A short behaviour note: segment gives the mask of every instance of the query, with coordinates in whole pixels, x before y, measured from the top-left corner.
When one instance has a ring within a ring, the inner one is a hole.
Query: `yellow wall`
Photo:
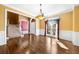
[[[64,30],[73,31],[73,12],[69,12],[59,15],[60,17],[60,30]]]
[[[45,22],[46,21],[42,20],[40,22],[40,26],[39,24],[40,28],[38,29],[45,29]]]
[[[79,32],[79,6],[76,6],[73,11],[68,12],[64,13],[61,14],[61,13],[56,16],[60,16],[60,30],[62,30],[73,31],[74,30],[75,32]],[[73,23],[74,20],[74,25]],[[74,29],[73,28],[74,26]]]
[[[74,13],[74,31],[79,32],[79,6],[77,6],[76,8],[75,6]]]
[[[57,15],[60,16],[60,30],[64,30],[73,31],[73,12],[72,11],[65,13]],[[39,29],[45,29],[45,25],[44,22],[45,24],[44,20],[41,20],[39,25]]]
[[[30,17],[30,15],[26,14],[21,12],[8,7],[4,6],[0,4],[0,31],[4,31],[5,29],[5,9],[11,10],[19,13],[20,15],[24,15]]]
[[[4,15],[5,11],[4,13],[5,9],[1,4],[0,6],[0,31],[3,31],[5,26],[5,19],[4,21],[5,17]]]
[[[60,30],[67,30],[72,31],[73,29],[72,30],[73,26],[73,12],[69,12],[59,15],[60,17]],[[5,26],[5,9],[8,9],[16,11],[16,10],[15,10],[11,8],[6,7],[2,5],[0,5],[0,31],[3,31],[5,27],[4,24]],[[74,31],[79,31],[79,6],[77,6],[76,8],[75,6],[74,13],[74,17],[75,17],[74,19],[75,23],[74,21],[75,25],[74,23],[75,26]],[[44,29],[45,28],[44,21],[42,20],[39,25],[39,29]],[[16,12],[18,12],[22,14],[25,14],[18,11]]]

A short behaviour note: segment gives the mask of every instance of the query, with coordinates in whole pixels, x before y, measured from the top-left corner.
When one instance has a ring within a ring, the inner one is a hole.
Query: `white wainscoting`
[[[60,38],[65,40],[72,41],[73,45],[79,46],[79,32],[68,31],[62,30],[60,31],[59,32],[59,36]]]
[[[0,31],[0,45],[2,45],[6,44],[5,33],[5,31]]]
[[[45,30],[43,29],[36,29],[36,35],[44,35],[45,34]]]
[[[44,35],[45,34],[45,30],[44,29],[40,29],[40,35]]]
[[[79,46],[79,32],[73,32],[73,41],[72,41],[74,45]]]
[[[40,29],[36,29],[36,35],[40,35]]]
[[[59,32],[59,36],[62,40],[63,39],[67,40],[72,41],[73,34],[72,36],[73,32],[71,31],[60,30]]]
[[[32,34],[36,34],[36,26],[35,22],[31,22],[30,25],[30,33]]]

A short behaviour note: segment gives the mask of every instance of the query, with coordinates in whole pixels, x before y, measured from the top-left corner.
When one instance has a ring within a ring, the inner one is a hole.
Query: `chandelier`
[[[40,14],[35,17],[36,19],[43,20],[45,19],[44,13],[42,11],[42,4],[40,4]]]

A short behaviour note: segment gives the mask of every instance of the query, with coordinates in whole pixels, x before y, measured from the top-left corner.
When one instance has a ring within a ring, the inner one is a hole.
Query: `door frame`
[[[59,24],[60,18],[59,17],[55,19],[57,19],[56,22],[57,20],[57,25],[56,30],[57,28],[56,33],[57,31],[56,35],[58,36],[54,38],[60,39],[59,38]],[[46,35],[49,36],[47,33],[47,24],[49,20],[48,19],[46,24],[45,22],[45,37]]]
[[[14,13],[19,14],[17,12],[12,10],[6,9],[5,10],[5,39],[9,39],[7,36],[7,26],[8,28],[7,19],[7,13],[8,11]]]
[[[8,11],[13,13],[17,13],[16,12],[8,9],[5,9],[5,39],[10,39],[8,38],[6,32],[7,34],[7,25],[8,27],[7,20],[7,13]]]
[[[6,32],[7,34],[7,25],[8,27],[7,22],[7,13],[8,11],[14,13],[19,14],[17,15],[21,15],[27,17],[26,15],[22,14],[17,11],[8,9],[5,9],[5,37],[6,41],[8,39],[10,38],[8,38]],[[30,27],[29,26],[29,28],[30,28]]]

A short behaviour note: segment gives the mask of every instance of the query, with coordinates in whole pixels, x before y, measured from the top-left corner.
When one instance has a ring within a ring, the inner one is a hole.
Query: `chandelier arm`
[[[40,15],[37,15],[36,18],[41,20],[45,19],[44,14],[42,10],[42,4],[40,4]]]

